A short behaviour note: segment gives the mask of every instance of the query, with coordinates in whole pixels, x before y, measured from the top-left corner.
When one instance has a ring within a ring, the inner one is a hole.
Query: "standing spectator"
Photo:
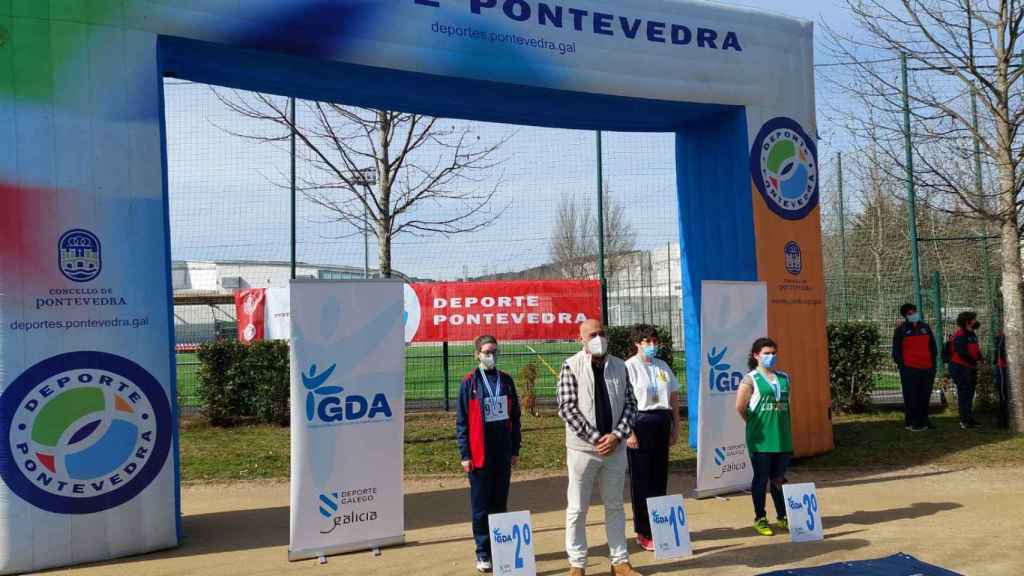
[[[983,360],[976,331],[980,325],[975,312],[966,311],[959,314],[957,318],[958,331],[954,335],[952,341],[951,359],[949,367],[950,375],[956,385],[961,429],[975,428],[981,425],[975,420],[973,413],[973,404],[977,383],[978,364]]]
[[[928,411],[936,374],[937,345],[931,328],[922,320],[915,305],[907,303],[901,306],[900,315],[904,320],[895,330],[892,343],[892,357],[899,370],[904,405],[905,429],[916,432],[935,428],[929,420]]]
[[[627,442],[634,529],[638,543],[644,550],[655,551],[647,506],[647,498],[667,495],[669,448],[677,442],[679,427],[679,384],[670,367],[657,356],[661,344],[655,326],[639,323],[632,329],[631,340],[635,348],[635,354],[625,362],[637,404],[637,413],[632,433]]]
[[[636,403],[624,361],[608,353],[608,341],[602,322],[590,319],[581,323],[579,331],[582,350],[564,362],[558,384],[558,413],[566,424],[566,438],[568,478],[565,538],[571,576],[585,576],[588,552],[586,518],[594,483],[599,480],[601,488],[601,498],[605,508],[604,520],[613,576],[641,576],[630,566],[625,533],[624,487],[627,462],[624,440],[631,436]]]
[[[1009,427],[1008,384],[1008,367],[1005,335],[1004,331],[1000,330],[997,335],[995,343],[996,348],[994,357],[996,384],[998,389],[1000,405],[1000,427],[1005,428]]]
[[[473,341],[479,366],[466,376],[460,387],[456,418],[456,436],[463,470],[468,474],[470,485],[472,527],[476,548],[476,567],[479,572],[488,572],[492,570],[488,515],[507,512],[507,507],[512,467],[517,466],[521,440],[520,406],[512,377],[496,368],[498,345],[496,338],[489,335],[481,335]]]

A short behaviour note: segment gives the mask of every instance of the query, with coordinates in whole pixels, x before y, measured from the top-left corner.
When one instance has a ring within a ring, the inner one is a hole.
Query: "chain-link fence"
[[[439,133],[408,160],[423,171],[452,152],[445,140],[452,133],[493,151],[493,162],[448,184],[446,195],[462,199],[454,204],[441,199],[408,208],[410,222],[458,221],[464,213],[488,215],[453,229],[433,224],[385,239],[371,214],[356,218],[345,210],[343,194],[377,183],[372,169],[330,174],[310,146],[297,146],[296,251],[299,277],[338,279],[376,276],[385,264],[399,277],[417,281],[596,278],[597,233],[594,217],[598,182],[594,132],[438,120]],[[290,274],[290,244],[287,134],[278,123],[240,114],[228,104],[253,96],[170,79],[165,86],[179,395],[185,409],[198,408],[196,345],[237,334],[231,294],[237,288],[286,286]],[[602,135],[608,311],[610,325],[656,324],[670,331],[677,356],[676,371],[683,382],[682,298],[673,135],[606,133]],[[847,160],[845,203],[837,193],[840,174],[831,158],[822,158],[822,219],[828,319],[869,321],[879,326],[886,351],[902,302],[915,302],[905,204],[898,199],[899,179],[874,169],[863,155]],[[922,209],[918,211],[924,316],[937,329],[950,333],[957,314],[969,308],[980,313],[983,345],[998,323],[992,285],[998,252],[983,240],[979,224]],[[458,382],[473,367],[472,350],[465,342],[442,345],[413,345],[406,350],[406,373],[408,405],[419,408],[450,408]],[[537,368],[536,395],[541,402],[554,398],[555,374],[563,358],[578,348],[574,342],[502,342],[502,368],[516,377],[527,363]],[[888,360],[878,377],[876,402],[899,402],[897,370]],[[318,133],[315,103],[296,103],[297,126]],[[387,262],[381,257],[383,244],[391,245]],[[286,99],[275,99],[275,105],[292,106]],[[941,274],[936,292],[934,272]]]

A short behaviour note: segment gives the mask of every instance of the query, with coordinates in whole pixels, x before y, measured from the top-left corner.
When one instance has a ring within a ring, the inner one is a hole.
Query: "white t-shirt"
[[[670,393],[679,391],[680,386],[672,370],[663,360],[656,358],[649,364],[634,355],[625,362],[634,394],[637,400],[637,409],[641,411],[658,410],[662,409],[671,410]]]

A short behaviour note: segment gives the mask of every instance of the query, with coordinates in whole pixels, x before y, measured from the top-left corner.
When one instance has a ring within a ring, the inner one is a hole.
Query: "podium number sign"
[[[791,542],[815,541],[823,539],[823,528],[821,522],[821,513],[814,483],[803,483],[801,484],[787,484],[783,486],[783,490],[790,530]]]
[[[682,495],[671,495],[669,496],[647,498],[648,511],[655,549],[655,559],[659,560],[691,555],[690,535]]]
[[[489,520],[493,571],[496,576],[535,576],[536,572],[530,515],[528,511],[489,515]]]

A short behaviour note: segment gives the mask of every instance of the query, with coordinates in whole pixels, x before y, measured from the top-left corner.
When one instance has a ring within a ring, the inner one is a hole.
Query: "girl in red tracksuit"
[[[977,382],[978,365],[983,360],[976,332],[980,325],[975,312],[962,312],[957,319],[959,330],[953,335],[952,348],[950,356],[949,373],[956,385],[961,429],[974,428],[979,426],[973,415],[973,404]]]
[[[479,572],[491,571],[491,557],[488,515],[507,512],[507,505],[512,467],[517,464],[521,440],[520,407],[513,380],[509,375],[496,369],[497,341],[493,336],[485,335],[477,338],[474,344],[479,367],[465,377],[460,387],[456,419],[456,436],[463,469],[469,476],[473,532],[476,545],[476,567]]]

